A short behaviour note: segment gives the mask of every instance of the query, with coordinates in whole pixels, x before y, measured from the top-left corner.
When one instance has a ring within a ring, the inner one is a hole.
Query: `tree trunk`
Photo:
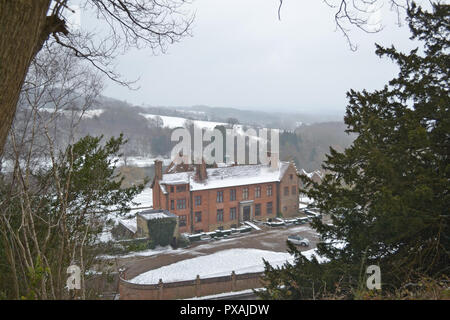
[[[49,34],[46,30],[46,19],[51,0],[0,0],[0,156],[3,152],[5,143],[14,117],[21,88],[31,62],[35,55],[40,49],[47,38]]]

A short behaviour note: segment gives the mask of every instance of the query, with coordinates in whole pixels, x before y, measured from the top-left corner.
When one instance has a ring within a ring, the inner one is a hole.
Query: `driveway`
[[[286,240],[289,235],[299,235],[310,240],[310,247],[298,247],[302,251],[309,250],[316,247],[316,244],[319,239],[316,231],[311,228],[309,224],[303,225],[297,225],[277,227],[258,226],[262,229],[246,234],[242,234],[234,237],[230,237],[219,240],[202,241],[196,242],[188,248],[174,250],[170,249],[164,250],[159,253],[152,252],[150,256],[137,256],[118,257],[116,261],[119,267],[127,267],[127,279],[132,278],[144,272],[174,263],[179,261],[228,249],[237,248],[250,248],[281,252],[287,252]]]

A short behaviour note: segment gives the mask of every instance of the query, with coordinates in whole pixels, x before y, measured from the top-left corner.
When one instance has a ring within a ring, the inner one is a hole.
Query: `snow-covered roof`
[[[159,183],[165,194],[166,192],[164,185],[190,184],[190,191],[212,189],[235,186],[256,184],[273,182],[277,182],[281,180],[290,164],[289,162],[280,161],[277,169],[267,165],[245,165],[210,168],[207,169],[207,179],[198,182],[195,178],[195,171],[168,174],[164,174],[162,179]]]
[[[119,223],[129,230],[133,233],[136,233],[137,228],[137,224],[136,219],[132,218],[133,219],[119,220]]]
[[[140,212],[137,214],[146,220],[160,219],[165,218],[172,218],[176,217],[176,215],[166,210],[148,210]]]
[[[322,173],[318,170],[311,172],[308,173],[308,172],[303,169],[302,168],[300,173],[307,176],[307,177],[311,179],[314,175],[318,175],[320,179],[321,178],[322,180],[323,176]]]
[[[160,182],[160,184],[176,185],[179,184],[185,184],[189,183],[190,179],[191,176],[195,174],[195,172],[191,171],[187,172],[183,172],[175,173],[163,174],[163,178]]]

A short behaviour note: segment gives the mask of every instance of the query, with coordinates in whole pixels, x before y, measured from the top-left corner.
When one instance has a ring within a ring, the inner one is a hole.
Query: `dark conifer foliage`
[[[308,196],[315,199],[320,210],[331,215],[332,224],[325,224],[318,220],[312,222],[323,240],[318,246],[318,253],[331,261],[321,265],[303,258],[295,248],[290,249],[297,257],[296,265],[276,270],[267,265],[265,279],[269,282],[264,298],[306,298],[336,296],[355,298],[365,287],[365,270],[368,265],[379,265],[382,273],[383,293],[394,291],[406,283],[413,283],[424,277],[438,279],[448,276],[450,265],[449,253],[450,247],[449,213],[450,203],[449,189],[450,175],[449,155],[450,151],[449,76],[450,6],[436,3],[429,13],[413,3],[408,12],[408,21],[412,36],[411,40],[418,41],[421,46],[407,53],[399,52],[394,46],[387,48],[377,45],[376,55],[390,59],[399,66],[399,74],[382,89],[373,92],[352,90],[347,93],[349,101],[345,118],[349,133],[356,133],[357,137],[352,146],[340,153],[331,148],[323,167],[329,172],[321,185],[309,181]]]

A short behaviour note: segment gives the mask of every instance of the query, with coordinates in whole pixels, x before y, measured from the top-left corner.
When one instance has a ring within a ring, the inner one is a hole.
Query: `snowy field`
[[[187,120],[195,124],[197,127],[209,129],[213,129],[218,125],[226,125],[225,123],[209,121],[196,120],[192,120],[185,118],[180,117],[164,116],[159,116],[162,120],[163,122],[163,126],[166,127],[173,129],[174,128],[180,127],[184,127],[184,126]],[[141,113],[139,114],[147,119],[153,119],[157,117],[158,117],[158,115],[157,115]]]
[[[230,124],[221,122],[209,121],[197,120],[193,120],[185,118],[180,117],[164,116],[142,113],[139,114],[147,119],[153,119],[157,117],[161,118],[163,122],[163,127],[166,127],[172,129],[183,127],[184,128],[187,121],[193,123],[196,127],[209,130],[213,130],[217,126],[226,126]],[[233,126],[236,134],[241,135],[245,135],[246,133],[244,130],[244,125],[237,124]],[[261,138],[253,136],[249,136],[250,138],[258,141],[262,141]]]
[[[139,167],[150,167],[154,166],[155,159],[156,160],[160,160],[163,162],[163,166],[167,166],[171,164],[172,160],[170,158],[154,157],[127,157],[126,161],[126,165],[128,166]],[[118,160],[116,165],[117,167],[125,165],[125,160],[122,158],[119,159],[115,158]]]
[[[263,259],[267,260],[273,267],[281,266],[287,262],[292,263],[295,258],[288,253],[246,248],[246,249],[237,248],[220,251],[212,254],[207,255],[184,260],[156,269],[141,274],[129,281],[138,284],[157,284],[161,278],[165,283],[178,281],[193,280],[198,275],[202,278],[207,278],[230,275],[233,270],[237,274],[257,272],[264,271]],[[302,253],[309,259],[315,254],[315,248]]]

